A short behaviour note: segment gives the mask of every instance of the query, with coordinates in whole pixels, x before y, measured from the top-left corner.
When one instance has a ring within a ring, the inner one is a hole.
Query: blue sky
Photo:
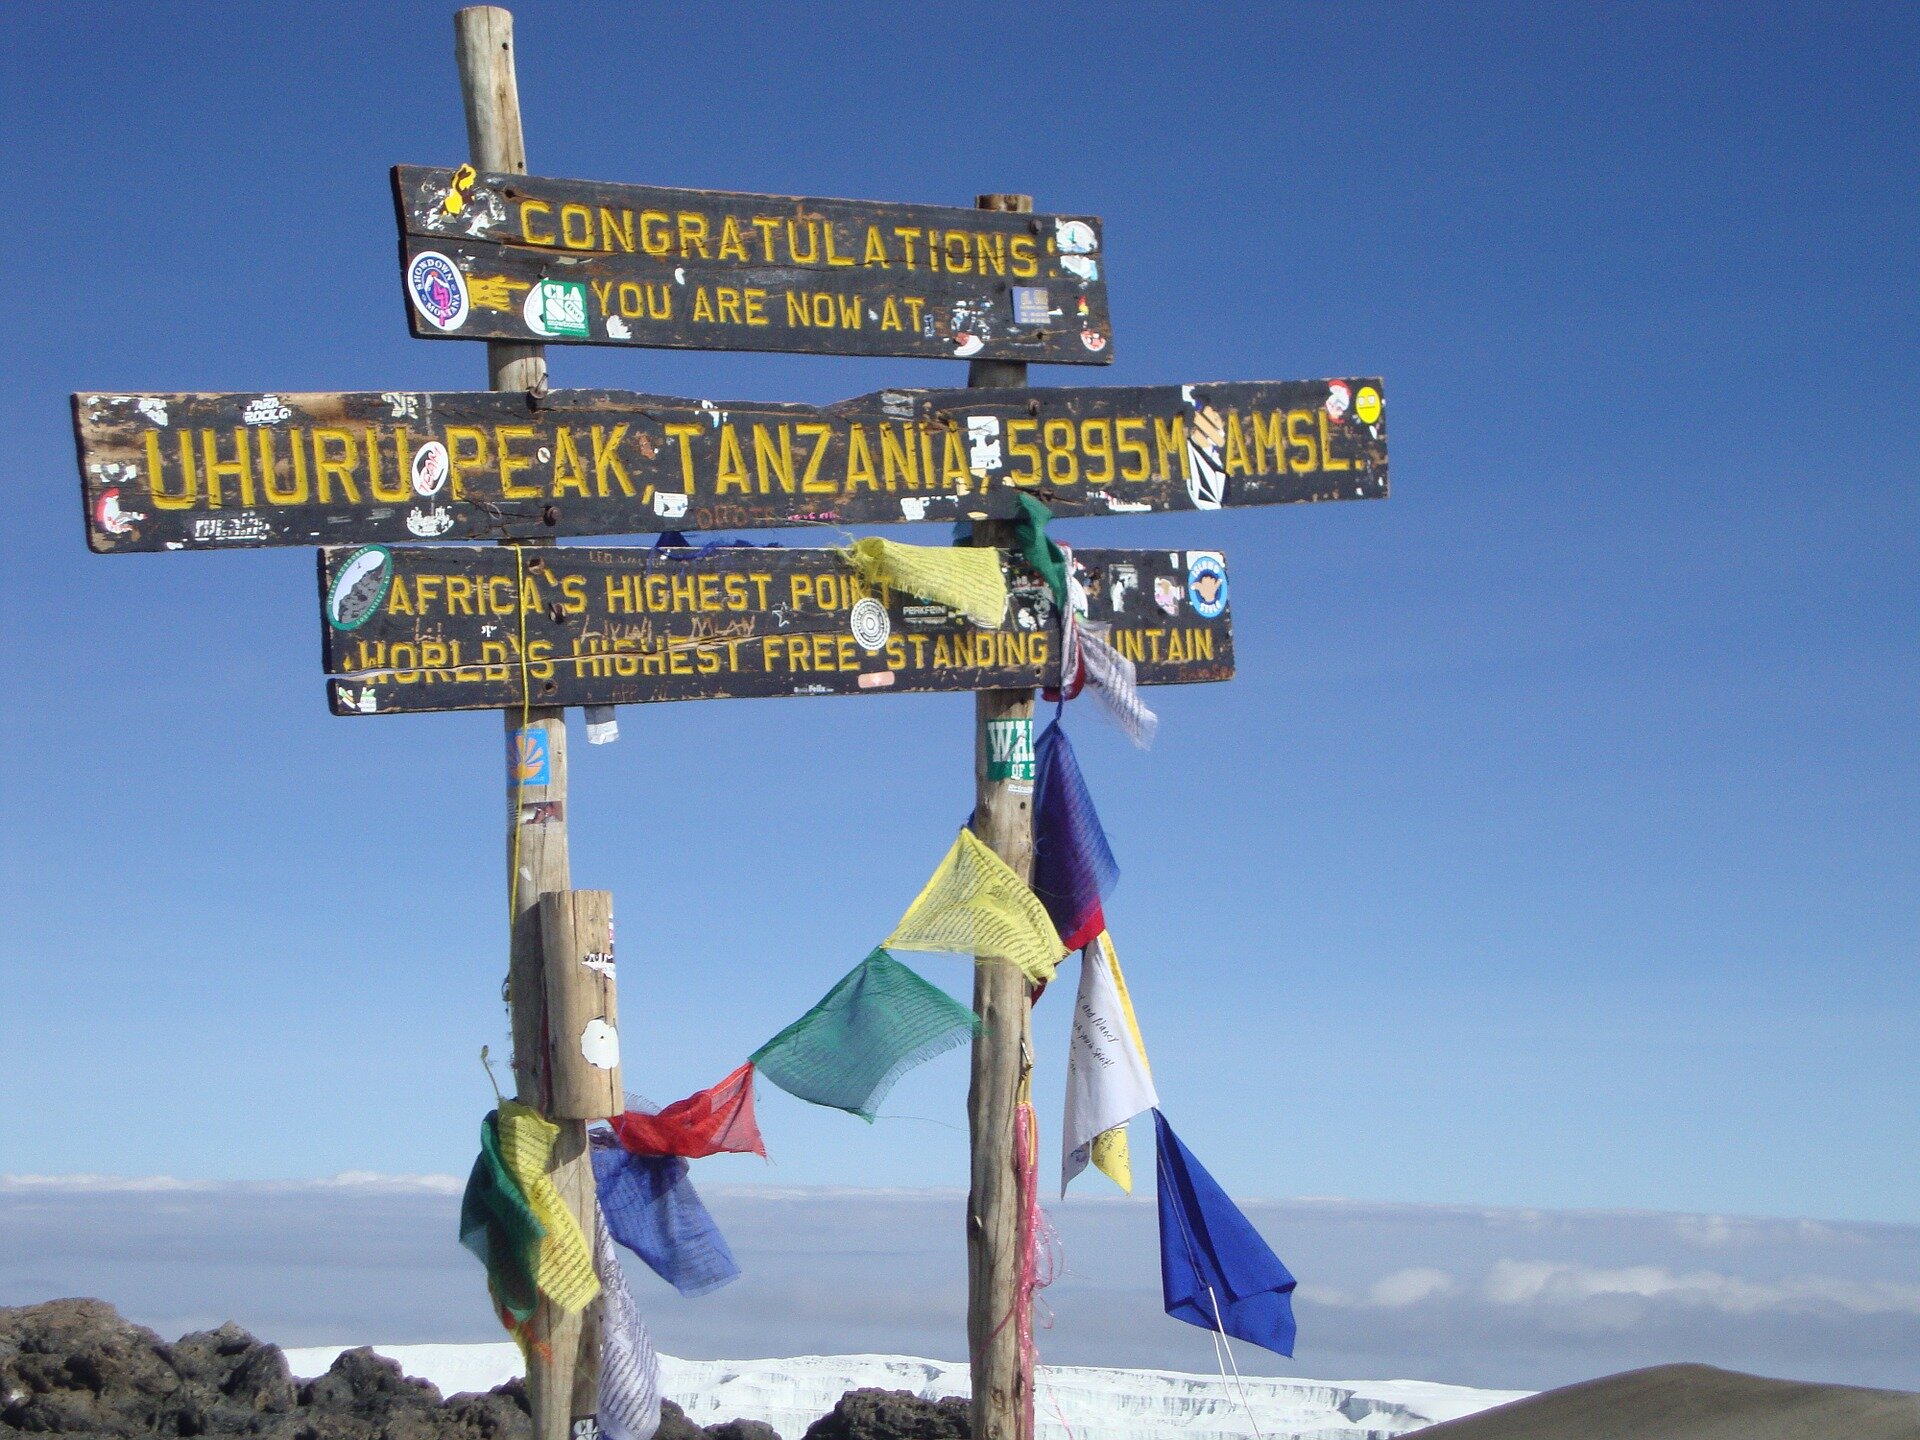
[[[1911,7],[1664,9],[968,6],[965,11],[519,4],[520,78],[533,168],[553,175],[955,203],[998,189],[1105,217],[1119,384],[1384,374],[1394,439],[1389,502],[1063,524],[1082,543],[1222,548],[1232,563],[1237,679],[1153,696],[1163,734],[1143,755],[1090,714],[1068,720],[1125,873],[1109,911],[1170,1118],[1234,1194],[1555,1207],[1631,1207],[1904,1222],[1920,1219],[1920,872],[1916,500],[1915,17]],[[1,66],[17,173],[9,219],[26,319],[0,363],[13,507],[4,537],[16,757],[6,851],[4,1170],[246,1178],[463,1170],[490,1094],[473,1056],[500,1036],[504,947],[499,722],[487,715],[338,722],[323,705],[311,556],[302,551],[96,558],[83,545],[65,397],[72,390],[465,388],[484,383],[481,347],[407,338],[385,168],[465,157],[447,5],[51,7],[17,17]],[[575,749],[574,882],[617,895],[627,1084],[663,1102],[716,1079],[814,1000],[892,925],[970,804],[970,704],[960,696],[669,705],[625,713],[617,746]],[[903,1082],[877,1128],[763,1095],[773,1165],[719,1160],[707,1173],[732,1184],[959,1185],[966,1066],[953,1055]],[[553,355],[555,383],[822,402],[888,385],[959,383],[957,363],[570,350]],[[1037,1013],[1041,1122],[1054,1145],[1066,1006],[1052,994]],[[917,969],[965,993],[965,962],[921,956]],[[1085,383],[1086,371],[1035,368],[1035,384]]]

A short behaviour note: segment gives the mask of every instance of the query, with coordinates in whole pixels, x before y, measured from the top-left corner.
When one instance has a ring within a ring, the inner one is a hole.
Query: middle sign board
[[[614,391],[292,394],[79,394],[73,402],[89,543],[98,552],[729,530],[814,524],[861,525],[1011,516],[1018,492],[1036,495],[1058,516],[1107,515],[1386,496],[1388,488],[1386,425],[1379,379],[1356,378],[1166,386],[882,391],[826,406],[675,398]]]
[[[743,546],[682,548],[367,546],[330,548],[319,553],[324,657],[332,709],[340,716],[538,706],[613,705],[673,700],[1030,688],[1057,680],[1059,626],[1048,585],[1017,556],[1001,553],[1010,598],[1002,625],[983,629],[943,606],[862,579],[835,550]],[[1145,685],[1225,680],[1233,673],[1227,569],[1219,551],[1075,549],[1072,560],[1090,624],[1100,627]]]

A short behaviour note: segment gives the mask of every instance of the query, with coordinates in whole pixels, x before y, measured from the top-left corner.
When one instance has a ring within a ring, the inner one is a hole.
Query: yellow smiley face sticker
[[[1382,411],[1382,403],[1380,393],[1372,386],[1362,386],[1357,393],[1354,404],[1355,413],[1361,422],[1371,425],[1377,421]]]

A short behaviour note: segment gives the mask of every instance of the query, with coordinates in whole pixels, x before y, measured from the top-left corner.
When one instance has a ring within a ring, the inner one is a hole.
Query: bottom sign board
[[[333,713],[355,715],[539,706],[614,705],[674,700],[1010,689],[1052,684],[1059,674],[1055,603],[1045,581],[1016,555],[1000,552],[1010,600],[1001,627],[986,630],[947,607],[862,579],[835,550],[739,546],[709,549],[561,547],[375,547],[320,551],[323,652]],[[1145,685],[1226,680],[1233,672],[1226,565],[1217,551],[1075,549],[1073,569],[1087,600],[1085,623],[1102,627]]]

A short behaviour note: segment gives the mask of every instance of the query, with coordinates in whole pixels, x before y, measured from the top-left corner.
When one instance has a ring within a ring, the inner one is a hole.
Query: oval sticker
[[[363,625],[376,611],[386,596],[393,574],[391,555],[385,546],[368,546],[355,551],[346,561],[329,589],[327,603],[327,618],[336,630],[354,630]]]

